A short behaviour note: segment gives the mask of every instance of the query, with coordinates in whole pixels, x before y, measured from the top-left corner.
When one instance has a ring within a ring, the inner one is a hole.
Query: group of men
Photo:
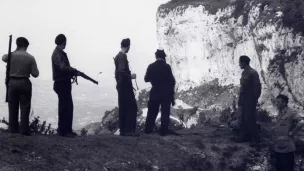
[[[280,94],[276,97],[276,104],[279,112],[275,120],[275,124],[272,130],[272,150],[275,154],[276,160],[276,171],[293,171],[295,162],[294,161],[294,153],[296,150],[295,140],[294,139],[297,134],[304,126],[304,121],[302,116],[288,106],[289,99],[286,95]],[[238,106],[240,133],[240,137],[234,141],[239,142],[253,142],[252,146],[260,142],[260,138],[258,132],[258,126],[256,120],[256,109],[259,98],[261,94],[261,85],[258,72],[254,69],[250,67],[250,58],[246,56],[241,56],[239,59],[239,65],[241,69],[243,69],[242,75],[240,81],[240,92],[238,102]]]
[[[39,76],[39,71],[34,57],[26,52],[29,45],[28,40],[22,36],[16,39],[17,49],[11,53],[10,66],[8,95],[9,117],[9,132],[14,133],[19,132],[24,135],[30,135],[29,128],[29,117],[31,105],[32,90],[32,86],[29,79],[30,75],[36,78]],[[145,76],[145,82],[150,82],[152,86],[148,103],[148,112],[145,127],[145,133],[149,134],[153,132],[157,116],[161,107],[161,127],[159,133],[166,136],[170,132],[168,128],[170,119],[170,107],[175,105],[174,96],[175,79],[172,72],[170,65],[166,63],[166,53],[162,50],[158,49],[155,53],[156,61],[148,66]],[[56,46],[52,55],[52,65],[54,86],[53,88],[58,96],[58,135],[66,137],[74,137],[78,135],[72,131],[73,113],[73,107],[71,78],[80,76],[81,72],[70,66],[69,59],[64,51],[67,41],[65,35],[59,34],[55,39]],[[116,87],[118,94],[120,136],[140,136],[136,131],[137,115],[138,110],[132,82],[132,79],[136,79],[136,74],[132,74],[130,70],[127,55],[130,49],[131,40],[129,38],[121,40],[121,50],[114,59],[115,65],[115,78],[117,83]],[[239,138],[234,141],[241,142],[252,141],[256,143],[260,142],[258,131],[258,126],[256,120],[256,108],[261,92],[261,85],[258,72],[254,69],[250,67],[250,58],[242,55],[239,59],[239,66],[243,70],[240,82],[241,86],[238,103],[239,119],[241,133]],[[294,157],[295,145],[293,139],[294,136],[304,125],[303,117],[287,106],[289,100],[287,96],[281,94],[276,97],[279,113],[276,120],[274,130],[273,149],[276,153],[277,161],[277,170],[292,171],[294,164]],[[19,129],[18,121],[19,103],[21,111],[21,125]],[[6,63],[8,60],[8,55],[4,55],[2,59]]]
[[[145,82],[151,82],[152,86],[150,93],[150,96],[148,104],[148,112],[146,120],[145,129],[145,133],[152,133],[155,125],[155,121],[158,114],[161,105],[161,125],[160,134],[165,135],[169,133],[169,129],[168,129],[170,117],[170,110],[171,104],[175,106],[174,99],[174,93],[175,81],[170,65],[166,63],[165,59],[166,57],[164,50],[157,50],[155,53],[156,61],[149,65],[145,77]],[[127,57],[127,54],[130,48],[130,39],[128,38],[122,40],[121,45],[121,50],[114,59],[115,63],[115,76],[117,83],[116,88],[118,92],[119,116],[120,136],[136,136],[140,135],[136,132],[137,120],[137,113],[138,109],[136,101],[132,83],[132,79],[136,79],[136,74],[131,74]]]

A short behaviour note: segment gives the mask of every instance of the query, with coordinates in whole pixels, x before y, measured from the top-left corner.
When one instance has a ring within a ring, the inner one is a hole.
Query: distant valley
[[[117,103],[117,95],[115,87],[105,87],[102,85],[95,85],[80,78],[78,79],[79,85],[73,84],[73,90],[74,112],[73,129],[80,129],[85,126],[93,122],[99,122],[104,114],[105,111],[113,108]],[[56,94],[53,90],[53,81],[49,80],[45,80],[31,79],[33,85],[32,108],[34,112],[34,116],[40,116],[42,122],[46,119],[47,123],[52,123],[52,127],[57,128],[57,124],[58,98]],[[8,110],[7,103],[5,103],[5,95],[6,91],[4,82],[4,78],[2,78],[4,84],[0,84],[1,91],[0,92],[0,116],[1,120],[4,116],[8,120]]]

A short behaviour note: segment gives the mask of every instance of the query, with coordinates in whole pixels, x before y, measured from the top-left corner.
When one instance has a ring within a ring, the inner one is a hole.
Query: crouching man
[[[294,153],[296,150],[294,139],[294,137],[299,130],[304,127],[304,122],[303,117],[302,117],[297,113],[290,108],[288,106],[288,102],[289,100],[287,96],[283,95],[278,95],[276,99],[277,106],[279,110],[279,113],[275,119],[275,124],[273,129],[274,133],[273,142],[273,151],[275,152],[276,160],[276,170],[279,171],[293,171],[294,169]]]

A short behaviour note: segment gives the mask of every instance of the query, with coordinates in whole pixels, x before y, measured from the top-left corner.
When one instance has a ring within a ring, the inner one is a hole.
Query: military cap
[[[129,38],[125,38],[127,39],[123,39],[121,42],[121,46],[123,47],[127,47],[130,46],[130,39]]]
[[[66,38],[64,34],[59,34],[55,39],[55,44],[58,45],[62,44],[62,43],[66,42]]]
[[[164,50],[157,49],[157,51],[155,53],[156,57],[163,58],[167,57],[166,56],[166,54]]]
[[[18,37],[16,40],[17,47],[18,46],[22,46],[27,47],[29,44],[29,42],[26,38],[22,37]]]
[[[242,55],[244,56],[240,56],[239,61],[241,62],[245,62],[243,63],[249,64],[250,62],[250,58],[248,56]]]

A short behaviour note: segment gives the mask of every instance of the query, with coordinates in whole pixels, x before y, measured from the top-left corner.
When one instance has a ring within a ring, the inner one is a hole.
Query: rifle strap
[[[116,68],[117,70],[117,66],[114,56],[113,58],[114,62]],[[132,87],[134,91],[137,91],[133,86]],[[131,79],[131,81],[132,81],[132,80]],[[137,84],[137,83],[136,82],[136,84]]]

